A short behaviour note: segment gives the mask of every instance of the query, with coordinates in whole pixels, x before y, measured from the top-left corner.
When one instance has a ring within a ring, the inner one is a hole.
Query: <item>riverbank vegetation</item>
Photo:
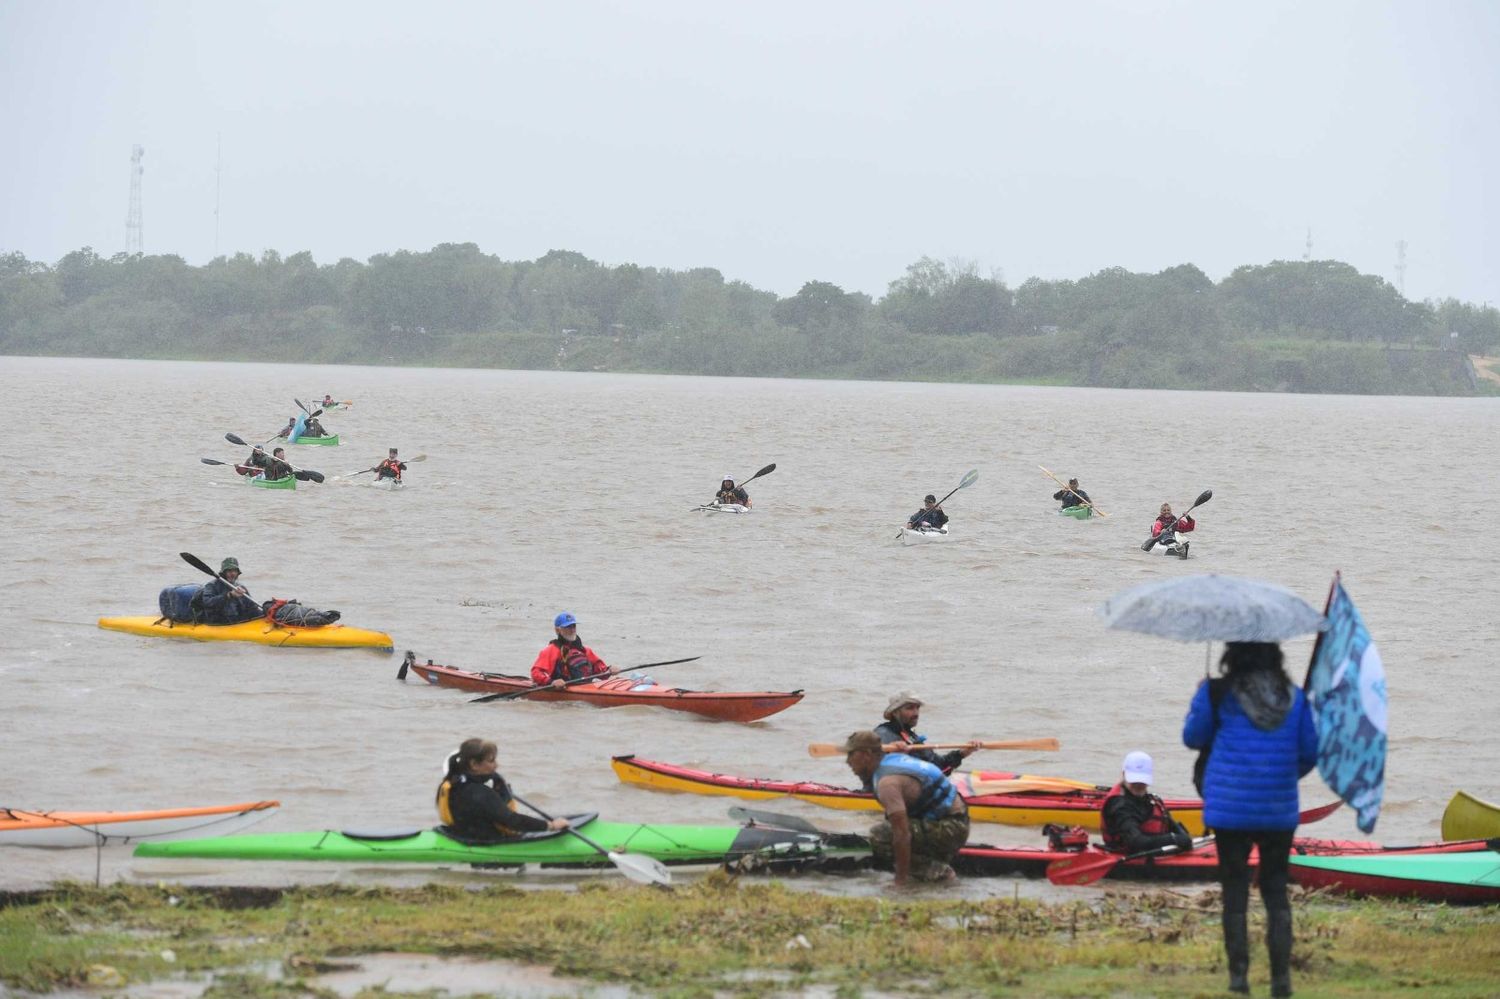
[[[687,996],[788,994],[816,986],[846,998],[864,994],[1038,996],[1196,996],[1220,993],[1224,982],[1217,892],[1080,893],[1078,900],[1053,905],[1001,895],[983,900],[944,900],[938,896],[829,897],[773,883],[741,883],[722,873],[670,892],[599,880],[571,892],[493,887],[226,889],[117,885],[100,888],[72,885],[0,897],[0,983],[36,993],[77,986],[117,990],[134,983],[182,978],[207,984],[206,996],[331,996],[318,976],[359,967],[360,956],[399,953],[506,962],[519,974],[541,968],[588,985],[624,985],[646,994]],[[1299,997],[1416,994],[1428,999],[1489,995],[1500,985],[1500,908],[1348,901],[1319,895],[1297,895],[1294,983]],[[1264,951],[1256,946],[1251,981],[1259,995],[1268,987]],[[418,994],[431,997],[444,984],[438,972]],[[505,992],[503,973],[483,990]],[[401,994],[377,986],[362,994],[388,996]]]
[[[309,254],[239,254],[192,267],[176,256],[100,255],[85,247],[48,266],[15,253],[0,256],[0,354],[422,365],[761,376],[1000,382],[1145,388],[1462,395],[1491,392],[1467,356],[1500,353],[1500,309],[1455,301],[1411,302],[1383,280],[1332,260],[1242,266],[1216,284],[1191,263],[1148,275],[1113,268],[1076,280],[1027,280],[1015,289],[965,263],[918,260],[877,299],[814,279],[785,299],[705,268],[676,271],[626,264],[610,268],[572,251],[553,251],[534,261],[504,261],[470,244],[444,244],[424,253],[403,251],[319,266]]]

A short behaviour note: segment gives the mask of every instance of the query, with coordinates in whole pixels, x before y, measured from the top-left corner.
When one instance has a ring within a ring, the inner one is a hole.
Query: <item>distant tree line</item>
[[[1500,353],[1500,310],[1455,301],[1409,302],[1384,280],[1335,261],[1285,262],[1240,267],[1217,284],[1190,263],[1149,275],[1113,268],[1076,280],[1030,279],[1013,289],[969,263],[919,259],[878,298],[813,280],[784,299],[708,268],[677,271],[626,264],[610,268],[573,251],[555,250],[533,261],[505,261],[465,242],[320,265],[308,254],[237,254],[194,267],[174,255],[100,255],[85,247],[49,266],[16,253],[0,256],[0,353],[20,354],[418,364],[746,375],[1025,382],[1130,387],[1463,394],[1476,391],[1463,354]]]

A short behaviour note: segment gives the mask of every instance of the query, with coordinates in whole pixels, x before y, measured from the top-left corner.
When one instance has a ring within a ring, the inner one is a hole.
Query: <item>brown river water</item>
[[[1105,630],[1095,612],[1111,593],[1147,580],[1208,571],[1272,579],[1320,607],[1337,569],[1379,644],[1389,677],[1391,746],[1379,839],[1393,844],[1437,837],[1442,810],[1455,789],[1500,801],[1495,730],[1500,632],[1499,400],[1244,394],[0,357],[1,456],[8,473],[0,567],[0,806],[116,811],[279,798],[281,811],[251,831],[430,825],[442,758],[465,736],[499,741],[503,770],[523,796],[551,811],[598,811],[611,820],[721,823],[734,799],[647,792],[616,782],[608,758],[625,753],[747,775],[854,781],[840,760],[810,760],[805,747],[877,723],[890,692],[911,687],[927,701],[920,728],[935,739],[1060,737],[1061,753],[984,753],[980,766],[1112,782],[1128,749],[1154,755],[1159,793],[1189,797],[1192,757],[1178,737],[1206,647]],[[563,609],[576,613],[584,640],[614,665],[703,656],[651,674],[660,681],[703,690],[806,690],[803,703],[756,724],[718,723],[675,712],[529,703],[468,704],[465,693],[395,681],[400,651],[468,668],[524,673]],[[177,557],[185,549],[213,563],[234,554],[256,599],[293,597],[393,635],[398,654],[165,641],[97,630],[99,615],[154,614],[161,587],[205,579]],[[393,883],[512,875],[136,860],[127,848],[52,850],[0,848],[0,889],[78,878],[229,883],[347,880]],[[354,479],[283,492],[252,489],[198,458],[238,459],[224,432],[262,441],[323,391],[356,404],[323,417],[340,448],[293,448],[292,460],[331,476],[373,466],[389,446],[427,455],[397,493]],[[1187,562],[1144,555],[1137,547],[1162,500],[1182,510],[1209,487]],[[973,467],[979,481],[949,500],[953,542],[906,548],[892,538],[926,492],[946,493]],[[740,479],[773,460],[778,470],[750,485],[756,512],[742,518],[691,513],[727,472]],[[1079,478],[1109,519],[1060,519],[1039,465]],[[863,828],[871,817],[776,801],[762,805],[844,829]],[[1041,843],[1039,833],[977,823],[972,841]],[[1045,886],[991,878],[958,889],[976,895],[1045,890]],[[879,891],[882,877],[809,879],[832,891]],[[1307,832],[1361,839],[1346,808]],[[1289,670],[1301,679],[1311,639],[1287,642]],[[1333,799],[1314,773],[1303,782],[1303,807]],[[526,883],[569,884],[576,878],[538,875]]]

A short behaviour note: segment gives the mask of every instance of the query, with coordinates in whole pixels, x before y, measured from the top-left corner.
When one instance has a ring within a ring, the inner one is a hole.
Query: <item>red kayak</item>
[[[622,675],[574,685],[561,690],[540,690],[525,699],[539,701],[577,701],[603,708],[633,705],[660,707],[727,721],[748,722],[762,719],[791,707],[803,698],[802,690],[786,692],[704,692],[664,686],[653,681]],[[483,693],[512,692],[534,688],[532,677],[466,670],[408,659],[404,666],[430,684]]]

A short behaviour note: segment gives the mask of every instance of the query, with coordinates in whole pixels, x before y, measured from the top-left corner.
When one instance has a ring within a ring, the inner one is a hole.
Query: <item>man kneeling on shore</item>
[[[875,861],[893,865],[896,886],[905,886],[909,879],[921,881],[949,881],[957,877],[950,863],[967,841],[970,823],[966,805],[956,789],[938,767],[903,753],[885,754],[880,736],[871,730],[852,733],[842,746],[850,770],[874,791],[886,817],[869,830]]]

